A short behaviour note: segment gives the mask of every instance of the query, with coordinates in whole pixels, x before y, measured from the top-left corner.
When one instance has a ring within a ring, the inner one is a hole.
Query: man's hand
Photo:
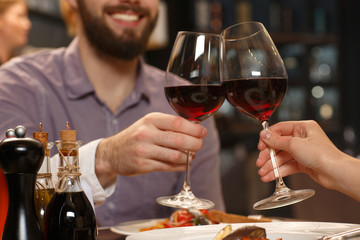
[[[101,184],[105,187],[112,183],[115,179],[117,175],[132,176],[157,171],[184,171],[186,167],[186,158],[188,150],[194,152],[200,150],[203,144],[203,139],[206,135],[207,131],[203,126],[189,121],[181,117],[162,113],[150,113],[137,121],[126,129],[115,135],[102,140],[99,144],[96,152],[95,163],[95,171]]]

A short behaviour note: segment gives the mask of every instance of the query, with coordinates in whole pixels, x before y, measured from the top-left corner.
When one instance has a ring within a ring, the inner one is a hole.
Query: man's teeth
[[[113,14],[112,17],[119,20],[128,21],[137,21],[139,18],[139,16],[135,15],[124,14],[120,13],[115,13],[117,14]]]

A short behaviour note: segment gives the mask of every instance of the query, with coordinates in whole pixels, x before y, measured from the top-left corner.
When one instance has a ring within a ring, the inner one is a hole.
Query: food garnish
[[[270,222],[273,220],[261,216],[256,218],[240,215],[228,213],[221,211],[213,209],[209,210],[201,209],[202,210],[194,209],[181,209],[172,213],[172,215],[168,218],[158,222],[154,225],[150,227],[140,229],[140,231],[144,231],[157,229],[168,228],[189,226],[204,225],[223,223],[242,223],[265,222]]]
[[[192,210],[188,209],[179,209],[181,210],[176,210],[169,218],[162,221],[157,222],[155,225],[148,228],[143,228],[139,230],[141,231],[145,231],[149,230],[167,228],[180,227],[191,226],[202,225],[206,225],[213,224],[213,222],[210,218],[210,216],[208,210],[204,209],[197,210],[193,209]]]

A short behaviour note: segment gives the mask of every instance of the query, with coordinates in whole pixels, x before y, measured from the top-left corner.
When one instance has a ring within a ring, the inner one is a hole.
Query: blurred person
[[[28,17],[28,12],[27,5],[25,0],[0,0],[0,65],[6,62],[17,54],[17,51],[27,43],[28,39],[28,34],[31,27],[31,23]],[[4,174],[0,168],[0,208],[2,208],[0,216],[0,237],[1,239],[3,227],[5,223],[7,211],[8,201],[8,195],[6,182]],[[0,136],[0,140],[2,139]]]
[[[28,35],[31,28],[31,23],[28,17],[28,10],[27,5],[25,0],[0,0],[0,64],[7,62],[11,58],[15,56],[17,51],[22,47],[26,45],[28,41]]]
[[[186,150],[196,152],[196,159],[192,162],[191,171],[192,190],[197,196],[211,200],[216,204],[215,209],[224,210],[220,178],[219,138],[214,119],[209,119],[200,124],[193,123],[176,115],[167,101],[164,92],[165,72],[147,64],[141,56],[145,51],[148,39],[156,24],[159,0],[67,0],[76,15],[76,36],[67,48],[44,51],[12,60],[0,69],[0,132],[4,133],[8,129],[20,124],[24,125],[29,133],[37,131],[40,121],[49,135],[49,141],[56,141],[59,130],[63,130],[68,120],[71,129],[77,129],[78,137],[84,144],[80,149],[81,182],[92,190],[88,195],[95,203],[98,225],[108,226],[131,220],[169,217],[173,209],[156,204],[156,197],[177,194],[182,188],[186,163]]]
[[[261,131],[258,147],[260,151],[256,164],[260,168],[258,172],[262,181],[267,182],[274,180],[275,178],[270,158],[269,148],[273,148],[277,152],[277,159],[280,167],[279,170],[284,177],[290,175],[302,172],[308,175],[319,184],[326,188],[336,190],[345,194],[360,202],[360,160],[346,154],[337,148],[327,136],[319,124],[314,121],[290,121],[288,122],[281,122],[271,126],[269,131],[265,130]]]
[[[76,34],[76,17],[74,12],[71,6],[67,1],[68,0],[59,0],[59,7],[61,16],[65,24],[67,32],[67,35],[70,37],[74,37]]]

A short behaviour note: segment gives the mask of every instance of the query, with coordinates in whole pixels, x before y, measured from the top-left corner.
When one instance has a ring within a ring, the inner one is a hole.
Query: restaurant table
[[[127,236],[118,234],[111,231],[110,228],[111,227],[100,227],[99,229],[98,240],[125,240]]]

